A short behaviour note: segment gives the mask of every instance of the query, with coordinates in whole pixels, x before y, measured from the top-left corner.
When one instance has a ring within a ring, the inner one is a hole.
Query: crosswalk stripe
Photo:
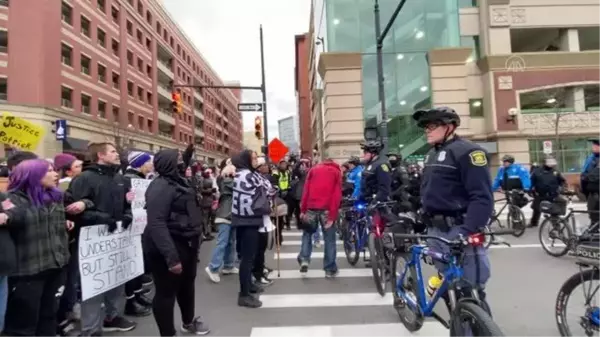
[[[307,273],[302,273],[297,269],[293,270],[281,270],[278,277],[275,271],[270,277],[275,280],[280,279],[292,279],[315,278],[325,278],[325,272],[322,270],[309,269]],[[335,277],[338,278],[363,277],[372,277],[372,270],[363,268],[351,268],[349,269],[338,269],[339,274]]]
[[[282,243],[282,246],[300,246],[302,241],[300,240],[286,240],[284,239]],[[336,240],[336,245],[342,245],[344,241],[340,240]]]
[[[302,231],[283,231],[282,234],[284,238],[287,237],[301,237],[303,233]]]
[[[409,336],[414,335],[407,330],[402,323],[392,323],[384,324],[359,324],[337,325],[292,326],[276,327],[254,327],[251,332],[250,337],[279,337],[283,336],[290,337],[304,337],[308,336],[331,337],[354,336]],[[417,334],[421,336],[448,336],[448,330],[438,322],[432,321],[426,321]]]
[[[261,308],[297,308],[320,307],[350,307],[373,306],[378,306],[383,305],[392,306],[392,294],[389,293],[382,297],[374,291],[367,293],[340,293],[318,294],[291,294],[277,295],[261,294],[260,299],[263,304]]]

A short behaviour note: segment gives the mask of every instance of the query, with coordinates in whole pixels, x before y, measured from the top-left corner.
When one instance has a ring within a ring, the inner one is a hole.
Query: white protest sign
[[[93,226],[82,227],[79,237],[79,267],[81,279],[82,302],[116,287],[144,273],[144,265],[141,241],[141,235],[134,235],[131,227],[124,231],[118,230],[111,234],[107,225],[97,225]]]
[[[134,194],[134,198],[131,204],[133,220],[132,225],[132,233],[135,235],[142,235],[147,223],[147,216],[145,208],[145,194],[151,180],[147,179],[131,179],[131,190]]]

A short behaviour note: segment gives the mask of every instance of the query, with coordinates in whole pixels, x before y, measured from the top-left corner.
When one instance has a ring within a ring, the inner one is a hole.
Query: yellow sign
[[[0,142],[19,149],[29,151],[34,151],[45,134],[45,130],[41,127],[28,121],[13,115],[5,111],[2,115],[2,119],[0,122]]]
[[[475,150],[477,151],[473,151],[468,155],[470,155],[471,163],[476,166],[486,166],[487,164],[487,158],[486,154],[482,151],[480,150]]]

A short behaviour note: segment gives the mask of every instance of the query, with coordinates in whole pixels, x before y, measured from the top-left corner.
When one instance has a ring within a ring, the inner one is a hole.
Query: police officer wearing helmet
[[[492,185],[492,190],[495,191],[501,186],[504,191],[519,190],[529,191],[531,187],[531,183],[530,176],[531,172],[521,165],[515,163],[515,158],[511,155],[506,155],[502,157],[503,166],[498,171],[497,175]]]
[[[560,189],[565,185],[566,181],[560,172],[556,169],[557,161],[553,156],[547,155],[544,160],[543,165],[534,171],[531,177],[531,185],[534,198],[531,206],[533,211],[532,217],[530,221],[530,227],[535,227],[538,225],[541,213],[540,210],[540,205],[541,201],[554,201],[559,195]]]
[[[402,165],[402,159],[401,155],[389,152],[387,156],[392,169],[391,186],[391,198],[399,202],[399,212],[407,212],[411,210],[411,206],[409,201],[410,197],[407,191],[409,187],[410,182],[407,169]]]
[[[353,186],[352,193],[352,198],[360,198],[361,183],[361,179],[363,168],[360,162],[360,158],[356,156],[351,156],[347,162],[348,164],[348,173],[346,179],[347,182]]]
[[[582,193],[586,195],[588,211],[592,211],[589,215],[591,223],[598,222],[599,218],[600,198],[599,199],[600,185],[600,167],[599,163],[600,141],[598,138],[592,138],[588,140],[592,143],[592,154],[587,157],[582,168],[581,181],[581,187]]]
[[[454,133],[460,125],[460,117],[452,108],[443,107],[427,110],[416,111],[412,116],[419,126],[425,130],[427,141],[432,147],[425,157],[421,193],[423,219],[428,229],[428,234],[453,239],[461,235],[465,238],[472,234],[480,233],[487,224],[494,208],[494,201],[489,170],[488,155],[484,149],[470,141],[462,138]],[[467,248],[463,261],[464,277],[473,284],[480,286],[480,299],[485,300],[484,287],[490,276],[490,264],[486,250],[483,246]],[[448,247],[440,242],[431,240],[430,245],[435,249],[448,253]],[[441,272],[447,266],[435,265]]]
[[[388,201],[390,196],[391,182],[391,169],[386,157],[379,155],[383,148],[383,144],[377,140],[371,140],[360,144],[364,154],[363,157],[365,163],[361,178],[361,199],[370,201],[375,194],[375,200],[382,202]]]

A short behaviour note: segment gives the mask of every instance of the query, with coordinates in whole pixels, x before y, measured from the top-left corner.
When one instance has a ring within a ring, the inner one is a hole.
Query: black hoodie
[[[244,150],[239,155],[232,158],[232,163],[237,169],[235,178],[232,199],[232,210],[231,225],[235,227],[242,226],[252,226],[259,227],[263,226],[263,216],[270,214],[271,210],[269,202],[266,179],[259,174],[252,165],[252,151],[248,150]]]
[[[144,234],[144,241],[145,247],[151,255],[157,253],[164,258],[169,268],[181,262],[174,241],[192,242],[197,243],[202,230],[200,209],[194,191],[187,180],[178,173],[178,151],[171,149],[159,151],[154,157],[154,167],[159,176],[151,182],[145,194],[146,201],[147,223]]]

